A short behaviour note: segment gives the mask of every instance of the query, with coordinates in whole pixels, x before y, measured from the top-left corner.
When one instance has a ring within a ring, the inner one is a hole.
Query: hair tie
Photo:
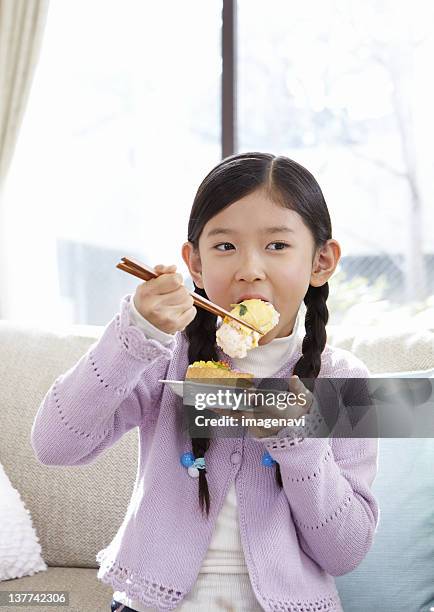
[[[188,468],[188,472],[189,476],[195,478],[199,477],[199,469],[206,469],[205,462],[205,457],[200,457],[195,459],[193,453],[190,451],[182,454],[180,459],[183,466]]]
[[[268,452],[269,451],[264,451],[263,455],[262,456],[262,465],[266,467],[272,467],[277,463],[271,456]]]

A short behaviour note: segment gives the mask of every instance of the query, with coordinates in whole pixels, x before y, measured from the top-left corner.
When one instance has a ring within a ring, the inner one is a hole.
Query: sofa
[[[34,574],[0,582],[0,591],[69,591],[69,612],[96,612],[109,610],[113,589],[97,579],[96,553],[111,541],[123,519],[136,475],[137,449],[137,429],[131,430],[92,464],[66,467],[47,466],[38,462],[31,445],[30,432],[40,402],[57,376],[71,368],[99,337],[104,328],[84,325],[63,328],[43,328],[2,320],[0,326],[0,462],[30,513],[48,569]],[[359,567],[351,573],[336,579],[345,610],[349,612],[369,612],[374,609],[389,612],[428,612],[434,604],[434,442],[430,439],[380,439],[379,473],[374,484],[380,505],[380,523],[372,549]],[[328,327],[328,342],[352,352],[364,361],[373,375],[419,372],[434,368],[434,324],[432,329],[416,330],[377,328],[348,329]],[[28,610],[53,610],[53,606],[39,606]]]

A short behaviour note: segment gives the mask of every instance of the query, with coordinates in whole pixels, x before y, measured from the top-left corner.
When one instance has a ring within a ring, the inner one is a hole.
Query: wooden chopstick
[[[218,316],[222,317],[227,316],[241,324],[258,333],[262,336],[264,333],[257,329],[252,325],[207,299],[192,291],[188,292],[193,298],[194,304]],[[131,257],[121,257],[122,261],[118,263],[116,267],[146,281],[159,276],[150,268],[138,260]]]

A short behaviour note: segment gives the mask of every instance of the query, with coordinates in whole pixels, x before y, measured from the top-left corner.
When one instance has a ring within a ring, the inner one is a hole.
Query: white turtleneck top
[[[206,555],[199,573],[244,573],[248,574],[241,542],[238,521],[237,499],[234,481],[229,487],[226,499],[218,516],[215,529]],[[234,367],[238,370],[251,373],[257,378],[272,377],[284,364],[297,349],[302,340],[300,333],[301,314],[299,309],[293,330],[289,336],[273,339],[268,343],[249,350],[246,357],[233,359]],[[171,340],[173,336],[158,329],[148,321],[137,311],[133,299],[130,300],[130,317],[131,323],[141,328],[147,337],[156,339],[164,344]]]

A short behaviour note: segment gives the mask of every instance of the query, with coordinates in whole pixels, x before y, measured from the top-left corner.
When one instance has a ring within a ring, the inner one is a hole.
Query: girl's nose
[[[264,269],[261,263],[258,258],[250,257],[244,259],[239,265],[235,277],[237,281],[243,281],[251,283],[256,280],[264,280],[266,277]]]

